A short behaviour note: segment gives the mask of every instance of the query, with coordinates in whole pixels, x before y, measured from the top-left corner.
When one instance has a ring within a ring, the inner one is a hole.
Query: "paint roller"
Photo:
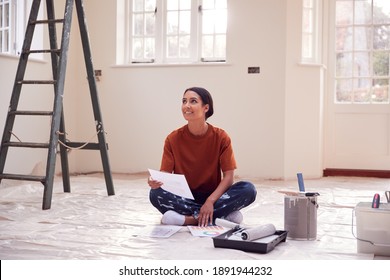
[[[250,241],[258,239],[275,234],[276,230],[274,225],[272,224],[266,224],[256,227],[248,229],[241,229],[240,225],[223,219],[217,218],[215,222],[217,224],[216,225],[237,230],[239,230],[240,229],[241,233],[241,239],[243,240]]]
[[[274,225],[272,224],[267,224],[244,230],[241,233],[241,237],[243,240],[250,241],[258,239],[269,236],[275,234],[276,230]]]
[[[240,225],[236,223],[234,223],[224,219],[216,218],[215,223],[217,226],[221,226],[226,228],[235,229],[239,229],[240,227]]]

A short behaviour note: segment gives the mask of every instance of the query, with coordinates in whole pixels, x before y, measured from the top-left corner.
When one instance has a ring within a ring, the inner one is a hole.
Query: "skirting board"
[[[338,176],[361,177],[366,177],[385,178],[390,178],[390,170],[374,170],[354,169],[344,169],[328,168],[323,170],[323,177]]]

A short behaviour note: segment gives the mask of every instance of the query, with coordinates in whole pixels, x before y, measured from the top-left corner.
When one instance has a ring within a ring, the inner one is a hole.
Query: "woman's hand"
[[[152,189],[156,189],[162,186],[164,184],[161,182],[156,180],[152,180],[154,179],[150,176],[148,178],[148,184]]]
[[[207,226],[210,224],[212,224],[213,220],[214,205],[212,201],[208,200],[206,200],[206,201],[201,208],[199,213],[198,220],[198,225],[201,226]]]

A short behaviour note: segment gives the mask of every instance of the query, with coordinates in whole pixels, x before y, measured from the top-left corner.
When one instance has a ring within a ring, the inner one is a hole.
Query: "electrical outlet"
[[[248,74],[259,74],[260,72],[260,67],[258,66],[254,67],[248,67]]]

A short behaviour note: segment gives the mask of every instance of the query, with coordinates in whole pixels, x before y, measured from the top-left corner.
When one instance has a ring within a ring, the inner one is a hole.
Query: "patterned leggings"
[[[233,211],[237,211],[249,205],[255,201],[257,191],[252,183],[244,181],[236,182],[214,203],[214,215],[213,213],[214,220],[217,218],[224,218]],[[150,200],[153,206],[157,208],[163,215],[167,210],[172,210],[180,214],[197,218],[200,210],[206,198],[193,200],[181,197],[173,194],[160,188],[150,190]]]

